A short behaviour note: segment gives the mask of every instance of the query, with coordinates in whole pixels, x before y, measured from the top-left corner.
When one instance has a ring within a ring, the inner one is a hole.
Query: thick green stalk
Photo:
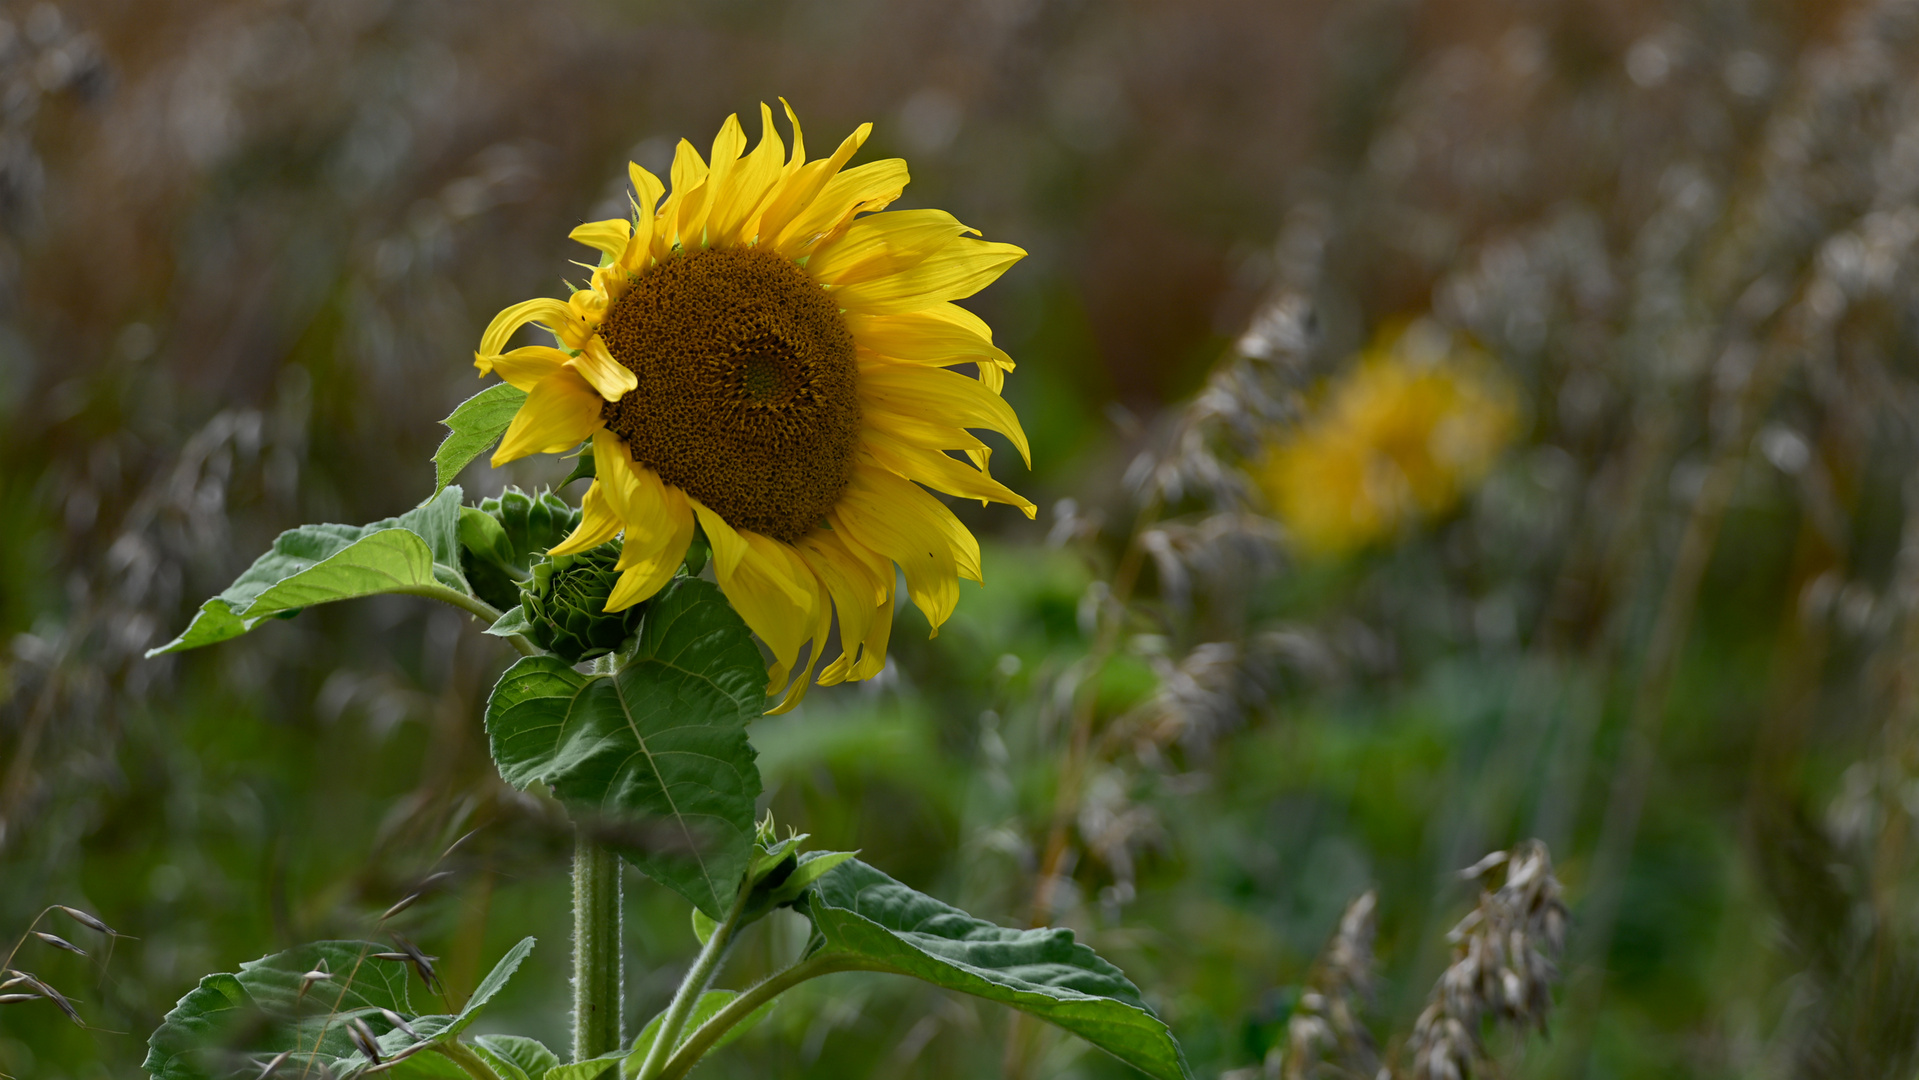
[[[594,843],[584,831],[577,831],[573,870],[574,898],[573,1059],[579,1062],[623,1047],[622,1021],[624,1015],[621,919],[621,871],[618,856]]]
[[[733,934],[738,929],[751,889],[743,885],[734,904],[724,920],[717,925],[677,990],[646,1058],[635,1080],[652,1080],[660,1074],[690,1015],[693,1007],[717,972]]]

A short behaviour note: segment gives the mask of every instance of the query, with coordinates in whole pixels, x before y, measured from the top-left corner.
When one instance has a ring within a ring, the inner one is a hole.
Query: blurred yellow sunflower
[[[1314,554],[1350,551],[1397,532],[1409,522],[1445,511],[1483,478],[1516,431],[1519,415],[1517,396],[1509,381],[1485,353],[1427,323],[1416,323],[1404,330],[1385,333],[1327,388],[1306,420],[1274,443],[1255,471],[1274,511],[1298,547]]]
[[[871,677],[885,664],[898,564],[910,596],[936,631],[957,604],[957,579],[982,580],[978,542],[941,502],[922,488],[1018,506],[1031,518],[1036,506],[987,474],[988,449],[968,428],[1000,431],[1030,460],[1026,436],[999,392],[1011,362],[982,320],[951,302],[981,290],[1026,253],[1017,247],[973,239],[979,234],[939,209],[880,212],[901,194],[909,174],[900,158],[845,167],[872,129],[862,124],[829,158],[807,161],[800,126],[790,106],[791,155],[762,104],[762,136],[750,154],[737,115],[725,120],[706,159],[682,139],[670,169],[671,191],[646,169],[631,164],[632,217],[581,224],[570,236],[602,253],[589,285],[566,299],[531,299],[503,310],[486,329],[474,363],[528,393],[492,460],[496,466],[530,454],[564,452],[591,438],[596,470],[580,526],[553,554],[579,552],[624,533],[619,582],[607,610],[624,609],[653,595],[676,573],[698,524],[712,547],[716,582],[774,656],[769,693],[780,693],[808,641],[817,659],[837,610],[842,653],[818,675],[822,685]],[[507,349],[512,334],[527,323],[545,327],[559,345]],[[796,705],[810,681],[801,671],[774,712]],[[976,378],[948,369],[972,364]]]

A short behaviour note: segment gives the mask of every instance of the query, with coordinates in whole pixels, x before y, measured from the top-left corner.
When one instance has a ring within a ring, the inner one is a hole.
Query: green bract
[[[463,549],[462,568],[475,595],[503,611],[520,602],[520,585],[529,578],[533,561],[570,534],[579,522],[581,512],[550,491],[526,492],[510,485],[497,497],[482,499],[477,507],[462,507],[460,518],[460,537]]]
[[[522,584],[520,601],[527,626],[526,634],[540,647],[570,664],[614,652],[630,638],[639,625],[640,608],[636,606],[617,613],[604,610],[620,575],[616,567],[622,548],[617,539],[580,554],[536,559],[528,581]]]

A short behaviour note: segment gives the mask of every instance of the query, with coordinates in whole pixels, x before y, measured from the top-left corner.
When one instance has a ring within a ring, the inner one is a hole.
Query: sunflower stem
[[[573,1059],[580,1062],[623,1047],[622,1020],[624,1012],[621,919],[621,872],[617,855],[593,842],[583,830],[577,829],[573,869],[574,900]]]
[[[742,882],[735,902],[723,921],[717,925],[677,990],[646,1057],[637,1074],[636,1080],[655,1080],[665,1067],[690,1017],[694,1006],[714,977],[735,933],[739,929],[751,891],[750,883]]]

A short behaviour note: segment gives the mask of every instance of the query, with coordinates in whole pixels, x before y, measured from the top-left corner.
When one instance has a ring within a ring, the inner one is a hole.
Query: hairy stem
[[[395,591],[440,601],[459,608],[491,624],[498,621],[502,613],[483,600],[443,585],[434,584],[400,589]],[[522,635],[510,635],[505,639],[524,656],[538,655],[539,650]]]
[[[854,957],[827,955],[819,955],[794,965],[770,977],[741,994],[694,1031],[670,1058],[658,1075],[657,1080],[682,1080],[715,1044],[730,1030],[780,994],[800,983],[819,976],[852,970],[890,970]]]
[[[691,1013],[693,1007],[716,973],[734,932],[738,929],[751,889],[743,882],[733,906],[723,921],[717,925],[679,987],[662,1021],[660,1028],[637,1075],[637,1080],[652,1080],[660,1074]]]
[[[583,831],[577,831],[573,870],[574,897],[573,1060],[582,1061],[621,1048],[624,1044],[621,1026],[624,1012],[621,919],[621,873],[618,856],[590,840]]]

